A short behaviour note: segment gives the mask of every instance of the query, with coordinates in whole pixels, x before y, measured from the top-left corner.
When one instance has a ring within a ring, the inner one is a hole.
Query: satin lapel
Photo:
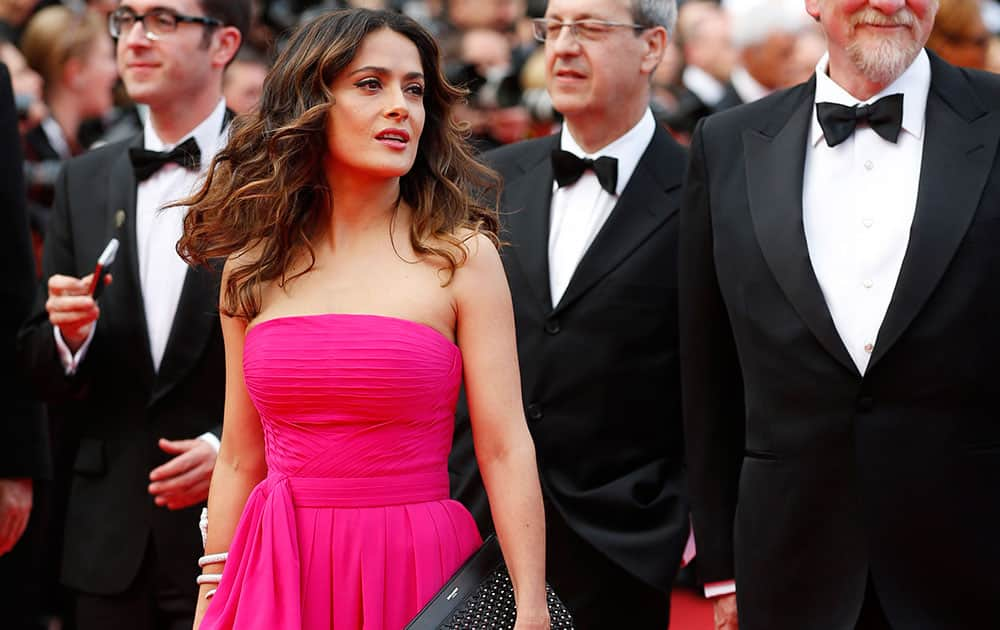
[[[803,177],[808,132],[813,110],[815,83],[811,82],[800,89],[796,98],[791,95],[775,109],[775,114],[762,129],[749,129],[743,132],[743,140],[750,211],[755,234],[770,270],[798,315],[825,349],[853,373],[858,372],[836,329],[811,264],[804,232],[802,213]]]
[[[992,169],[1000,135],[1000,115],[985,110],[963,74],[932,56],[932,85],[927,104],[924,145],[917,203],[908,245],[894,293],[879,332],[871,361],[872,367],[887,353],[916,316],[940,281],[960,244],[980,203],[981,194]]]
[[[219,272],[213,269],[188,267],[186,276],[168,340],[149,404],[153,405],[176,385],[196,364],[219,321],[217,306],[219,293]]]
[[[651,141],[611,214],[580,261],[555,312],[564,310],[622,262],[671,216],[679,210],[679,190],[682,183],[683,164],[686,158],[684,151],[674,144],[667,133],[658,127]]]
[[[505,247],[505,255],[513,255],[516,259],[538,301],[543,305],[546,313],[552,309],[549,279],[548,248],[553,178],[552,166],[549,158],[552,148],[557,146],[559,135],[554,135],[550,143],[544,143],[539,156],[535,156],[522,166],[525,172],[518,177],[507,179],[504,183],[502,221],[508,233],[501,235],[502,240],[512,243]]]
[[[142,339],[141,347],[128,350],[142,353],[144,363],[148,368],[145,374],[152,374],[153,367],[140,280],[137,252],[136,219],[136,205],[137,185],[127,149],[116,158],[111,168],[107,184],[109,192],[108,198],[111,226],[121,242],[117,260],[112,270],[115,288],[113,294],[124,304],[120,311],[128,317],[127,327],[134,329],[130,339]],[[129,146],[143,146],[141,133]]]

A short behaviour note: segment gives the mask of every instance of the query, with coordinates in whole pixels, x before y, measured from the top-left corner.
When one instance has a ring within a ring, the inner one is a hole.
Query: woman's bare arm
[[[227,552],[248,497],[252,490],[267,474],[264,452],[264,437],[259,417],[245,387],[243,371],[244,338],[246,331],[246,320],[221,315],[221,323],[225,345],[226,389],[222,439],[220,450],[213,473],[208,501],[208,530],[205,554]],[[194,628],[199,627],[208,605],[207,593],[217,585],[205,584],[200,588]],[[222,573],[224,563],[216,563],[205,567],[202,572],[206,574]],[[228,278],[229,262],[223,274],[223,282]]]
[[[544,515],[534,447],[523,412],[511,297],[499,255],[495,247],[485,236],[475,236],[467,242],[470,254],[466,263],[456,272],[453,283],[457,314],[457,340],[463,354],[465,383],[477,459],[489,500],[498,537],[514,586],[518,610],[517,628],[547,628],[549,623],[545,592],[545,546]]]

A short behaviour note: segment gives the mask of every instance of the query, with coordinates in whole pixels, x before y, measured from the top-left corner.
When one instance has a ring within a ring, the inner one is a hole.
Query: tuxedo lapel
[[[139,347],[129,350],[143,354],[143,362],[148,368],[146,375],[153,372],[152,361],[138,265],[136,225],[136,197],[137,184],[126,148],[116,158],[110,170],[108,185],[109,194],[108,199],[109,222],[114,234],[119,237],[120,245],[117,263],[112,270],[115,288],[114,292],[108,292],[107,296],[116,295],[115,299],[123,303],[124,307],[114,311],[124,313],[128,319],[127,326],[134,331],[128,338],[143,340]],[[142,146],[142,136],[138,135],[128,146]]]
[[[154,405],[195,366],[217,324],[219,315],[216,306],[219,293],[219,270],[202,267],[189,267],[187,272],[168,340],[149,404]]]
[[[559,135],[554,135],[546,142],[540,143],[539,153],[529,157],[523,164],[524,172],[520,177],[511,178],[504,182],[503,222],[510,235],[501,234],[501,238],[512,243],[505,248],[507,254],[512,253],[516,259],[538,301],[543,305],[545,312],[549,312],[552,308],[549,278],[548,247],[550,224],[553,172],[550,158],[551,150],[557,146]]]
[[[918,313],[940,281],[970,225],[993,165],[1000,135],[1000,115],[986,110],[962,73],[931,54],[932,82],[927,104],[924,145],[917,203],[907,249],[891,301],[879,332],[871,361],[873,366],[885,355]]]
[[[682,164],[685,159],[684,151],[673,144],[666,132],[657,127],[652,140],[643,155],[615,207],[576,267],[566,290],[553,312],[561,311],[574,302],[625,259],[671,216],[678,211],[680,200],[677,194],[681,185],[682,168],[669,168],[668,165]]]
[[[747,129],[743,134],[749,204],[754,231],[766,261],[777,282],[799,316],[824,348],[854,374],[857,370],[837,331],[812,267],[805,237],[802,214],[803,178],[808,131],[813,111],[815,84],[815,79],[792,92],[776,106],[773,115],[761,129]]]

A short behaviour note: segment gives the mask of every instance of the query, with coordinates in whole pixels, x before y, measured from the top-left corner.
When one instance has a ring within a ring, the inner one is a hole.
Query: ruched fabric
[[[411,321],[375,315],[329,314],[275,318],[256,325],[247,333],[244,355],[244,379],[263,424],[269,475],[251,493],[233,539],[221,581],[203,622],[202,629],[275,629],[396,630],[403,628],[481,542],[472,517],[464,507],[449,499],[447,457],[451,445],[454,409],[461,377],[461,354],[456,346],[431,327]]]

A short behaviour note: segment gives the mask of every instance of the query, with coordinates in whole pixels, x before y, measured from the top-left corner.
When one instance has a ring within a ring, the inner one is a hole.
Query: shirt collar
[[[210,158],[216,153],[222,142],[223,130],[226,114],[226,104],[225,99],[221,99],[212,113],[190,132],[174,145],[167,145],[159,137],[148,118],[144,126],[144,141],[146,149],[154,151],[169,151],[189,138],[194,137],[203,157],[201,161],[201,171],[206,170],[211,160]]]
[[[731,72],[730,81],[739,96],[744,103],[749,103],[763,98],[773,92],[762,85],[742,66],[735,66]]]
[[[696,66],[689,65],[683,70],[682,77],[682,82],[684,86],[698,97],[705,105],[713,106],[720,102],[725,95],[725,85],[716,79],[706,71]]]
[[[869,103],[891,94],[900,93],[904,94],[902,129],[920,140],[923,136],[927,100],[931,79],[930,63],[926,52],[923,48],[905,72],[882,90],[863,103]],[[827,74],[829,56],[827,52],[819,61],[816,68],[816,79],[815,102],[833,102],[843,105],[852,106],[862,103],[839,85]],[[810,146],[814,147],[825,137],[814,111],[810,133]]]
[[[574,138],[568,126],[564,125],[561,135],[560,145],[562,149],[580,157],[595,159],[601,156],[615,157],[618,161],[618,173],[616,195],[620,195],[623,191],[643,154],[653,138],[656,128],[656,124],[651,111],[648,107],[636,125],[623,135],[604,147],[593,153],[589,153],[582,149]]]

